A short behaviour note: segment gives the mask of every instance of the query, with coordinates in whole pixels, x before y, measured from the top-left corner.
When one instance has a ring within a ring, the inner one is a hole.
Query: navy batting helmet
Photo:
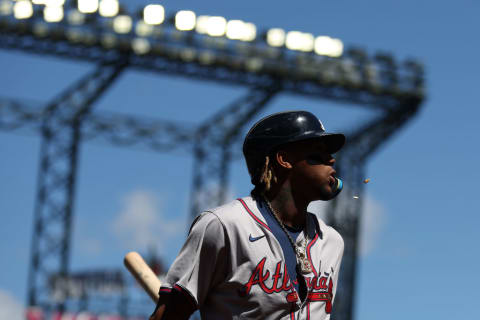
[[[287,111],[270,115],[260,120],[252,126],[245,138],[243,146],[243,151],[249,172],[253,180],[254,173],[257,168],[264,160],[265,156],[269,155],[275,151],[281,146],[293,142],[310,139],[320,139],[326,143],[327,151],[331,154],[335,153],[341,149],[345,142],[345,135],[338,133],[328,133],[319,119],[311,113],[306,111]]]

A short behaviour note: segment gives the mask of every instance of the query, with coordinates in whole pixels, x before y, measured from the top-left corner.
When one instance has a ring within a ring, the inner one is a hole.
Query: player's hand
[[[188,320],[194,311],[195,311],[182,293],[173,290],[170,294],[164,295],[160,295],[160,301],[156,308],[156,309],[149,319],[150,320]]]
[[[149,320],[162,320],[165,309],[165,305],[160,305],[150,317]]]

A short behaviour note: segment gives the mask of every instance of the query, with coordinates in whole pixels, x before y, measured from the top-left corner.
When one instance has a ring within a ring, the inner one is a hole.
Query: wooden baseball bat
[[[160,280],[158,278],[152,270],[146,263],[139,253],[133,251],[126,254],[124,258],[124,263],[126,267],[155,303],[157,303],[159,298],[159,291],[161,284]]]

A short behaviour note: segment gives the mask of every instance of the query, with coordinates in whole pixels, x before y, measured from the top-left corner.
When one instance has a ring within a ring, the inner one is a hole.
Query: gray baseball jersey
[[[257,202],[248,196],[203,213],[194,221],[187,239],[178,256],[170,268],[160,292],[176,289],[185,293],[199,310],[204,319],[329,319],[336,288],[344,244],[340,234],[312,214],[308,214],[307,231],[309,241],[306,248],[307,257],[314,268],[311,273],[305,275],[308,291],[305,299],[301,301],[288,274],[282,249],[266,222],[261,210],[267,210],[262,202]],[[296,241],[301,244],[305,236],[301,232]]]

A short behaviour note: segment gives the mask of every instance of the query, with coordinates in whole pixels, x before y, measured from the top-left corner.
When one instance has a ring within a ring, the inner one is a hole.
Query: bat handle
[[[157,303],[159,296],[159,290],[161,285],[160,281],[157,276],[152,270],[146,263],[141,256],[141,255],[133,251],[126,254],[124,258],[124,263],[126,267],[155,303]]]

